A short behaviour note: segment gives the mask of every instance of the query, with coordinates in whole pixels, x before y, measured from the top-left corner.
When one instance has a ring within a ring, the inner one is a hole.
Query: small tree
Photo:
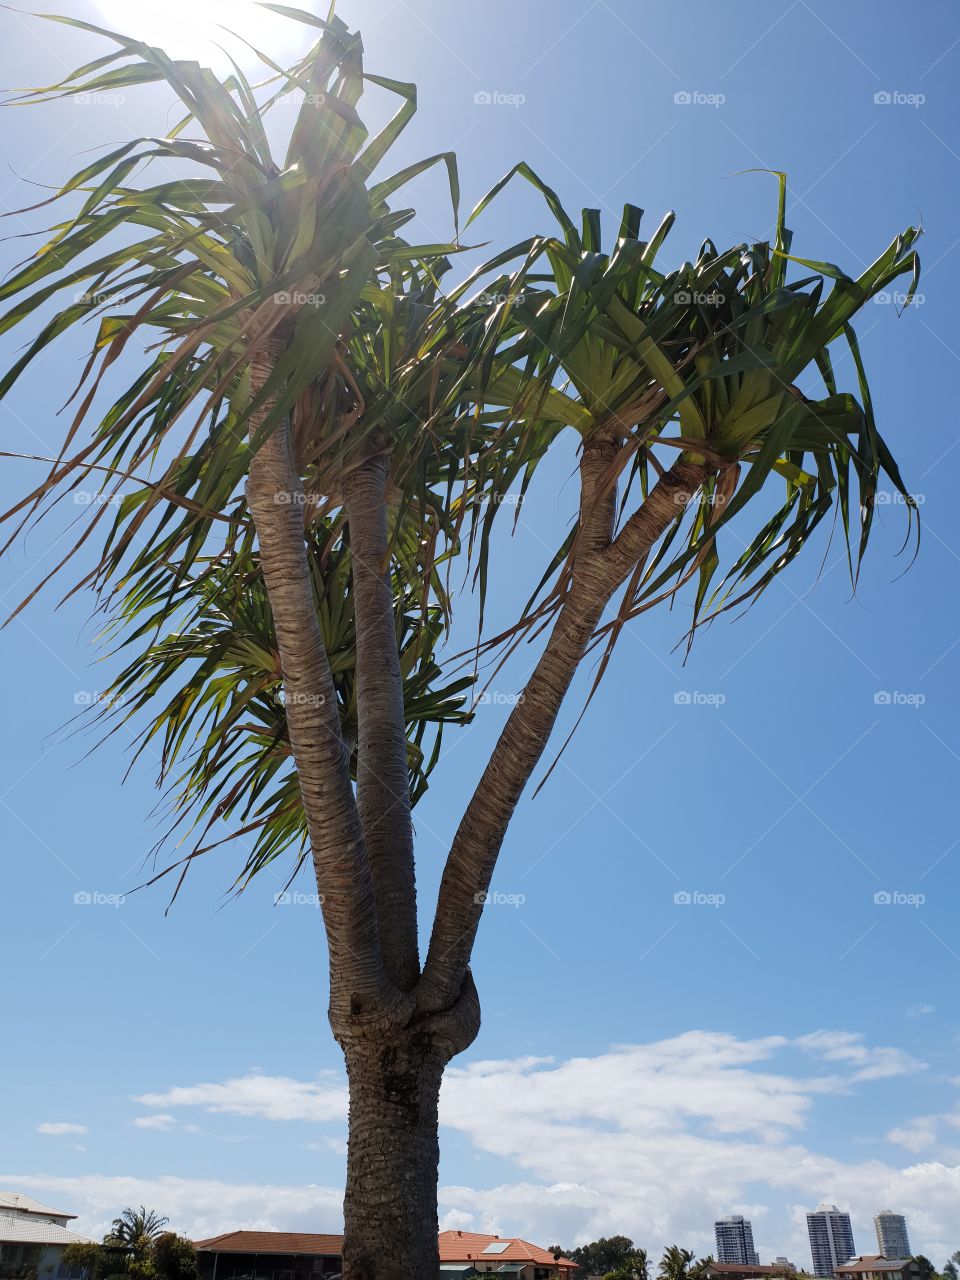
[[[551,1246],[550,1251],[557,1257],[564,1256],[579,1264],[575,1280],[583,1280],[588,1276],[613,1276],[618,1280],[647,1280],[647,1255],[645,1250],[635,1247],[631,1238],[619,1234],[565,1251],[559,1246]]]
[[[82,1280],[96,1280],[101,1273],[101,1264],[103,1257],[103,1247],[95,1242],[80,1241],[69,1244],[63,1249],[62,1260],[64,1265],[70,1268],[80,1268]]]
[[[690,1273],[690,1266],[695,1257],[694,1252],[672,1244],[665,1251],[658,1266],[658,1277],[662,1280],[687,1280]]]
[[[154,1274],[158,1280],[197,1280],[199,1273],[197,1255],[193,1243],[188,1239],[173,1232],[163,1232],[153,1240],[150,1251],[150,1257]]]
[[[712,241],[674,271],[657,264],[673,215],[641,240],[641,211],[631,204],[606,249],[598,210],[573,221],[554,191],[520,164],[473,211],[476,218],[514,175],[541,191],[558,227],[499,254],[472,279],[443,291],[458,244],[411,246],[398,233],[414,214],[389,203],[406,182],[437,163],[446,166],[457,206],[456,160],[445,153],[381,178],[380,166],[416,108],[414,87],[364,72],[360,38],[339,21],[271,5],[321,34],[318,45],[258,94],[238,69],[223,82],[208,69],[74,19],[57,19],[110,38],[119,49],[23,101],[166,82],[187,117],[165,136],[135,140],[85,166],[54,196],[79,202],[35,256],[0,284],[0,298],[13,300],[0,332],[17,327],[64,288],[72,295],[0,382],[1,397],[50,343],[81,320],[100,320],[67,436],[45,479],[8,514],[26,520],[65,493],[86,494],[90,520],[65,562],[101,530],[100,556],[88,575],[131,655],[101,709],[144,724],[144,740],[159,742],[176,818],[195,832],[195,844],[178,865],[178,885],[225,821],[253,840],[238,887],[289,850],[291,876],[309,857],[317,883],[330,959],[329,1022],[344,1054],[350,1092],[344,1258],[345,1280],[407,1280],[437,1273],[438,1098],[445,1065],[477,1037],[481,1006],[469,964],[492,876],[514,811],[545,751],[569,689],[596,644],[599,681],[626,623],[691,583],[693,625],[760,594],[800,553],[833,507],[857,576],[883,475],[912,503],[877,425],[851,321],[872,296],[918,266],[911,227],[858,276],[792,256],[782,175],[775,242],[717,248]],[[500,656],[539,637],[541,654],[494,748],[449,848],[426,955],[419,942],[412,810],[436,761],[441,727],[464,719],[461,681],[444,676],[435,655],[453,616],[450,568],[457,554],[475,558],[482,605],[490,588],[490,535],[505,496],[523,492],[544,459],[569,445],[580,489],[571,524],[516,625],[488,642]],[[399,113],[370,140],[356,109],[368,83],[398,96]],[[263,114],[285,94],[303,93],[284,154],[274,156]],[[96,393],[125,352],[136,363],[132,381],[104,408]],[[860,396],[841,390],[830,354],[839,341],[851,352]],[[663,1280],[683,1280],[691,1255],[675,1251]],[[150,186],[143,168],[157,158],[172,167]]]

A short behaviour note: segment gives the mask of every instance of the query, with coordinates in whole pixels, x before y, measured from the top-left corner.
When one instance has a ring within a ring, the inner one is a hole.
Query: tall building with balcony
[[[815,1211],[806,1215],[814,1274],[819,1277],[832,1277],[836,1269],[849,1261],[856,1253],[849,1214],[841,1212],[834,1204],[819,1204]]]
[[[883,1210],[874,1219],[879,1251],[882,1256],[889,1259],[906,1259],[912,1256],[909,1241],[905,1217],[888,1210]]]
[[[715,1220],[716,1258],[718,1262],[745,1265],[759,1265],[759,1259],[755,1249],[751,1222],[740,1215],[732,1215]]]

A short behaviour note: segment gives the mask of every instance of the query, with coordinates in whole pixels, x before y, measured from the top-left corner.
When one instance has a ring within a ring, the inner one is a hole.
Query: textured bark
[[[437,1231],[438,1135],[438,1101],[442,1073],[447,1057],[426,1033],[411,1033],[389,1043],[351,1047],[346,1054],[350,1093],[348,1164],[344,1211],[345,1237],[343,1263],[343,1280],[433,1280],[438,1271]]]
[[[286,717],[303,802],[330,953],[331,980],[330,1017],[335,1033],[342,1035],[371,1024],[389,1025],[397,1019],[401,998],[389,982],[382,966],[372,883],[340,725],[336,695],[316,611],[304,537],[304,491],[293,454],[288,423],[283,423],[260,445],[250,464],[246,493],[258,536],[262,569],[273,614],[284,686]],[[267,349],[252,366],[252,385],[255,393],[266,383],[278,352]],[[256,437],[270,409],[266,404],[251,424],[251,435]]]
[[[331,1024],[344,1052],[350,1088],[350,1108],[344,1254],[344,1280],[431,1280],[437,1273],[438,1100],[444,1066],[476,1038],[481,1014],[468,964],[486,891],[513,811],[550,737],[563,701],[608,602],[699,488],[705,468],[681,459],[655,487],[615,539],[617,435],[600,432],[586,445],[581,461],[581,507],[565,595],[543,653],[509,719],[459,827],[445,867],[427,965],[419,979],[415,885],[402,684],[389,573],[384,457],[369,458],[342,479],[352,554],[357,633],[358,785],[354,795],[330,667],[317,617],[304,536],[304,493],[289,426],[284,422],[259,446],[250,466],[247,492],[276,629],[291,744],[299,779],[330,951]],[[268,349],[252,366],[252,389],[263,388],[278,354]],[[256,438],[268,411],[265,407],[251,426]]]
[[[354,591],[357,655],[356,693],[359,729],[357,798],[371,871],[384,965],[389,978],[403,991],[411,991],[419,976],[415,868],[409,792],[409,772],[402,682],[389,568],[386,496],[388,461],[383,455],[371,458],[347,474],[341,484],[348,518]]]
[[[507,722],[456,833],[444,871],[429,951],[418,993],[418,1006],[426,1011],[446,1004],[459,986],[470,957],[483,906],[506,830],[520,797],[545,748],[564,699],[609,600],[701,486],[705,468],[681,459],[656,484],[643,504],[612,543],[603,535],[610,512],[609,484],[605,491],[603,457],[584,458],[580,546],[573,563],[572,579],[546,647]]]

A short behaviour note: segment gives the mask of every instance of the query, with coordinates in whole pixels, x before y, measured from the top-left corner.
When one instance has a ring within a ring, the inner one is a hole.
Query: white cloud
[[[78,1135],[86,1134],[89,1130],[85,1125],[68,1122],[44,1122],[37,1126],[37,1132],[43,1134],[51,1136]]]
[[[134,1127],[147,1130],[167,1130],[177,1125],[177,1121],[174,1116],[164,1113],[138,1117],[133,1120]]]
[[[907,1012],[907,1016],[917,1018],[928,1016],[936,1012],[936,1007],[929,1004],[916,1004],[908,1008]]]
[[[820,1031],[799,1038],[794,1042],[801,1048],[828,1061],[848,1064],[857,1067],[852,1080],[873,1080],[908,1074],[925,1069],[925,1065],[903,1051],[895,1048],[871,1047],[864,1044],[862,1036],[850,1032],[832,1031]]]
[[[305,1120],[322,1122],[346,1116],[347,1090],[340,1077],[332,1073],[327,1073],[314,1083],[255,1074],[222,1082],[174,1087],[162,1093],[150,1093],[139,1096],[135,1100],[149,1107],[201,1107],[208,1112],[261,1117],[272,1120]]]
[[[762,1256],[786,1253],[802,1263],[808,1259],[803,1211],[824,1198],[851,1210],[860,1246],[870,1239],[872,1214],[889,1202],[908,1214],[915,1246],[935,1258],[953,1251],[960,1176],[955,1150],[937,1143],[939,1117],[907,1119],[887,1136],[923,1162],[852,1158],[851,1148],[820,1151],[806,1136],[822,1098],[873,1089],[876,1081],[923,1071],[924,1064],[897,1049],[870,1046],[854,1033],[821,1031],[795,1040],[773,1035],[745,1041],[724,1033],[696,1031],[658,1042],[619,1046],[590,1058],[481,1061],[449,1069],[441,1101],[441,1124],[459,1133],[489,1169],[490,1156],[504,1162],[483,1186],[443,1185],[439,1196],[443,1225],[506,1232],[569,1245],[615,1231],[631,1234],[652,1251],[673,1240],[704,1253],[714,1248],[709,1228],[717,1212],[750,1212]],[[239,1227],[314,1230],[338,1230],[342,1191],[337,1187],[252,1186],[205,1180],[92,1178],[35,1183],[44,1195],[84,1206],[83,1226],[107,1223],[126,1202],[154,1204],[194,1238]],[[347,1095],[343,1079],[333,1072],[305,1082],[258,1071],[221,1082],[178,1086],[137,1099],[159,1114],[139,1118],[158,1121],[181,1108],[271,1120],[329,1123],[307,1146],[341,1154]],[[0,1181],[29,1188],[22,1178],[2,1174]],[[805,1057],[816,1065],[805,1074],[796,1070]]]
[[[64,1206],[79,1214],[74,1230],[97,1239],[103,1236],[124,1206],[145,1204],[169,1216],[171,1229],[198,1239],[233,1229],[335,1231],[342,1230],[342,1191],[311,1186],[281,1186],[168,1176],[154,1178],[95,1175],[49,1177],[6,1172],[0,1174],[0,1185],[13,1187]]]
[[[917,1153],[935,1146],[937,1142],[937,1130],[936,1117],[919,1117],[905,1125],[893,1128],[886,1135],[887,1140],[892,1143],[900,1145],[913,1152]]]

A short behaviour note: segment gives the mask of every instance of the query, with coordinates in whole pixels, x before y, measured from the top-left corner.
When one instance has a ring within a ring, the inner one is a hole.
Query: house
[[[842,1280],[919,1280],[921,1271],[914,1259],[888,1259],[880,1255],[866,1255],[853,1258],[835,1270],[834,1276]]]
[[[709,1280],[761,1280],[795,1274],[795,1270],[784,1258],[773,1265],[759,1265],[711,1262],[705,1266],[703,1275]]]
[[[195,1242],[201,1280],[312,1280],[316,1277],[336,1277],[341,1274],[343,1235],[238,1230]]]
[[[577,1269],[577,1264],[566,1258],[555,1259],[549,1251],[522,1239],[452,1230],[440,1232],[438,1239],[441,1275],[451,1274],[443,1269],[451,1265],[472,1266],[479,1275],[495,1274],[514,1277],[518,1280],[568,1280]]]
[[[75,1219],[77,1215],[63,1212],[45,1205],[29,1196],[13,1192],[0,1191],[0,1280],[75,1280],[80,1270],[64,1266],[61,1255],[68,1244],[89,1243],[88,1239],[68,1229],[66,1224]]]
[[[343,1235],[238,1230],[195,1242],[201,1280],[316,1280],[340,1277]],[[494,1274],[525,1280],[569,1280],[578,1265],[566,1258],[555,1260],[551,1252],[521,1239],[448,1230],[439,1234],[439,1280],[452,1280]]]

